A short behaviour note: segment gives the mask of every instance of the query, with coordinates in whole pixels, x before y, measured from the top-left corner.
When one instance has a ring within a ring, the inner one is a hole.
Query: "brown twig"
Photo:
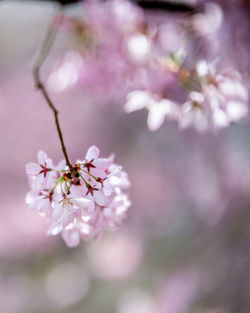
[[[70,162],[64,142],[63,137],[58,118],[58,112],[53,103],[40,77],[40,70],[42,65],[47,57],[56,36],[59,27],[61,22],[61,17],[58,17],[55,22],[54,18],[48,28],[46,35],[42,42],[39,50],[32,67],[33,79],[34,79],[35,87],[41,92],[49,107],[53,111],[54,115],[55,122],[62,149],[66,163],[70,170],[70,172],[73,168]]]

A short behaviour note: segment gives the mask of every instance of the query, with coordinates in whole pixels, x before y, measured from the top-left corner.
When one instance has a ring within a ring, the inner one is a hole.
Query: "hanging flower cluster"
[[[192,127],[199,131],[213,130],[228,126],[232,122],[237,122],[248,114],[248,93],[241,81],[240,74],[235,70],[219,73],[215,66],[200,58],[194,56],[195,44],[188,30],[183,25],[171,23],[166,19],[161,19],[161,22],[155,22],[146,17],[143,10],[129,0],[111,0],[107,1],[87,1],[84,5],[82,16],[65,16],[63,26],[73,33],[77,43],[73,49],[65,54],[52,72],[49,78],[49,85],[55,91],[60,92],[74,85],[80,86],[91,95],[100,96],[105,103],[104,95],[111,102],[125,103],[125,111],[129,113],[137,110],[148,109],[148,126],[150,130],[155,131],[167,120],[177,121],[181,129]],[[218,25],[213,27],[214,31],[219,28],[223,17],[221,12]]]
[[[214,64],[209,64],[204,60],[197,63],[196,68],[192,70],[181,68],[179,70],[179,77],[181,82],[187,93],[187,99],[183,104],[163,97],[163,96],[147,91],[141,90],[130,92],[127,97],[127,101],[125,107],[125,111],[129,113],[135,111],[146,108],[148,111],[148,128],[153,131],[158,129],[162,125],[165,120],[174,120],[178,122],[181,129],[192,126],[198,131],[202,132],[211,129],[217,129],[226,127],[232,122],[237,122],[246,116],[248,112],[248,92],[242,83],[240,75],[238,72],[232,70],[222,73],[217,72]]]
[[[129,187],[130,183],[126,172],[122,170],[122,167],[115,164],[113,155],[107,158],[99,158],[99,150],[96,146],[92,146],[88,150],[84,160],[78,160],[70,171],[65,165],[65,161],[60,162],[57,166],[53,165],[52,160],[48,158],[46,153],[42,151],[38,151],[38,163],[28,163],[26,166],[26,172],[29,179],[31,190],[26,197],[26,202],[31,209],[35,209],[42,215],[48,217],[50,224],[47,235],[54,235],[61,234],[66,244],[70,247],[74,247],[78,245],[81,237],[86,240],[100,236],[103,229],[114,230],[121,223],[125,216],[128,208],[131,204],[123,189]]]

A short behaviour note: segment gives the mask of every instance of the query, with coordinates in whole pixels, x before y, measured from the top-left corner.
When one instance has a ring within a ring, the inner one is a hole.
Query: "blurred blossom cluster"
[[[218,48],[212,46],[223,19],[223,14],[219,6],[211,3],[204,6],[203,12],[194,16],[188,23],[164,20],[159,21],[148,18],[141,8],[127,0],[111,0],[109,1],[87,1],[84,5],[82,14],[75,16],[65,15],[62,28],[71,32],[75,38],[75,47],[66,53],[58,63],[49,77],[49,85],[55,91],[60,92],[75,85],[81,86],[90,98],[94,95],[99,102],[106,103],[124,104],[124,108],[127,113],[143,109],[148,111],[148,126],[151,131],[157,130],[165,120],[176,121],[182,129],[193,126],[199,132],[227,127],[232,122],[236,122],[244,118],[248,112],[248,92],[243,83],[241,75],[235,68],[224,68],[220,65],[223,55],[219,54],[216,58],[197,53],[198,48],[201,40],[197,42],[197,37],[205,41],[211,56]]]
[[[114,157],[113,155],[108,158],[99,158],[99,150],[96,146],[92,146],[88,150],[84,160],[78,160],[75,164],[72,170],[66,167],[65,161],[60,162],[57,166],[53,165],[52,160],[48,158],[46,153],[42,151],[38,151],[38,163],[27,163],[26,170],[32,191],[27,194],[26,201],[31,209],[37,209],[40,214],[48,216],[50,220],[50,225],[47,235],[56,235],[61,233],[64,240],[69,247],[74,247],[78,245],[81,237],[86,240],[95,237],[99,237],[103,228],[111,230],[116,228],[122,221],[130,204],[130,202],[126,194],[121,189],[129,187],[129,181],[126,172],[122,171],[122,167],[117,165],[113,161]]]

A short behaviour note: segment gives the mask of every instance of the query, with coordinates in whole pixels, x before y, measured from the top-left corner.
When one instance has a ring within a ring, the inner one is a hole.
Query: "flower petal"
[[[32,162],[29,163],[25,166],[26,172],[28,175],[38,175],[41,170],[41,166],[39,164]]]
[[[88,150],[85,158],[87,161],[90,161],[94,159],[98,158],[99,154],[100,154],[100,150],[95,146],[91,146]]]
[[[160,128],[163,123],[165,119],[165,114],[164,110],[156,105],[153,105],[150,109],[148,115],[147,123],[149,128],[151,131],[155,131]]]
[[[37,157],[38,159],[39,164],[44,165],[47,159],[48,159],[47,155],[44,151],[40,150],[39,149]]]
[[[143,91],[132,91],[134,92],[130,92],[127,97],[127,101],[124,107],[125,112],[128,113],[129,113],[140,110],[146,107],[151,100],[151,98],[149,94],[147,92]]]
[[[87,208],[90,204],[91,201],[88,199],[81,197],[77,197],[79,198],[72,198],[70,201],[75,205],[80,208]]]
[[[62,237],[64,240],[67,246],[72,248],[78,246],[80,242],[80,236],[78,230],[74,229],[70,229],[68,230],[64,230],[62,233]]]
[[[99,191],[94,191],[94,198],[97,204],[101,206],[107,206],[109,203],[110,202],[108,197],[105,196],[102,190],[97,190]]]

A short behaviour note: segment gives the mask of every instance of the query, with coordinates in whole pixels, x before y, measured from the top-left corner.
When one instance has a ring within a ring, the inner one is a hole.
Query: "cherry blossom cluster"
[[[147,123],[150,130],[155,131],[162,125],[165,120],[174,120],[178,122],[181,129],[192,126],[198,131],[202,132],[211,129],[217,129],[226,127],[232,122],[237,122],[246,116],[248,112],[248,92],[242,83],[240,75],[237,71],[229,70],[222,73],[217,73],[214,64],[209,64],[204,60],[197,63],[196,68],[192,71],[184,68],[180,68],[179,73],[180,80],[183,86],[186,90],[186,95],[187,99],[184,103],[180,103],[149,91],[141,90],[130,92],[127,97],[127,101],[125,107],[125,111],[129,113],[135,111],[146,108],[148,111],[148,119]]]
[[[76,45],[62,57],[49,77],[49,86],[55,91],[60,92],[72,86],[77,85],[83,88],[90,97],[99,97],[103,101],[125,104],[125,111],[129,113],[142,109],[148,110],[148,126],[150,130],[155,131],[162,125],[165,120],[177,121],[181,129],[192,127],[199,131],[213,130],[228,126],[232,122],[237,122],[248,114],[248,93],[242,82],[240,75],[237,71],[231,70],[219,72],[213,61],[211,64],[201,58],[194,58],[193,51],[187,44],[195,46],[195,42],[190,37],[190,32],[178,24],[174,24],[163,18],[159,23],[147,17],[142,9],[128,0],[116,0],[102,1],[85,1],[82,14],[76,16],[65,16],[63,26],[74,34]],[[195,29],[199,28],[197,24],[204,16],[198,15],[193,20],[191,28]],[[219,21],[213,29],[220,27],[223,13],[219,13]],[[210,15],[207,22],[212,20]]]
[[[47,234],[50,235],[56,235],[61,234],[66,244],[70,247],[74,247],[78,245],[81,238],[85,240],[99,237],[103,229],[112,230],[116,229],[125,217],[128,208],[131,204],[123,189],[129,187],[130,183],[126,172],[122,170],[122,166],[115,164],[113,155],[107,158],[103,158],[99,157],[100,152],[96,146],[92,146],[88,150],[84,160],[78,160],[70,170],[66,165],[64,160],[55,166],[52,161],[44,151],[38,151],[38,163],[31,162],[26,165],[26,172],[28,176],[31,190],[26,197],[26,202],[30,209],[35,209],[42,215],[47,217],[50,225]]]

